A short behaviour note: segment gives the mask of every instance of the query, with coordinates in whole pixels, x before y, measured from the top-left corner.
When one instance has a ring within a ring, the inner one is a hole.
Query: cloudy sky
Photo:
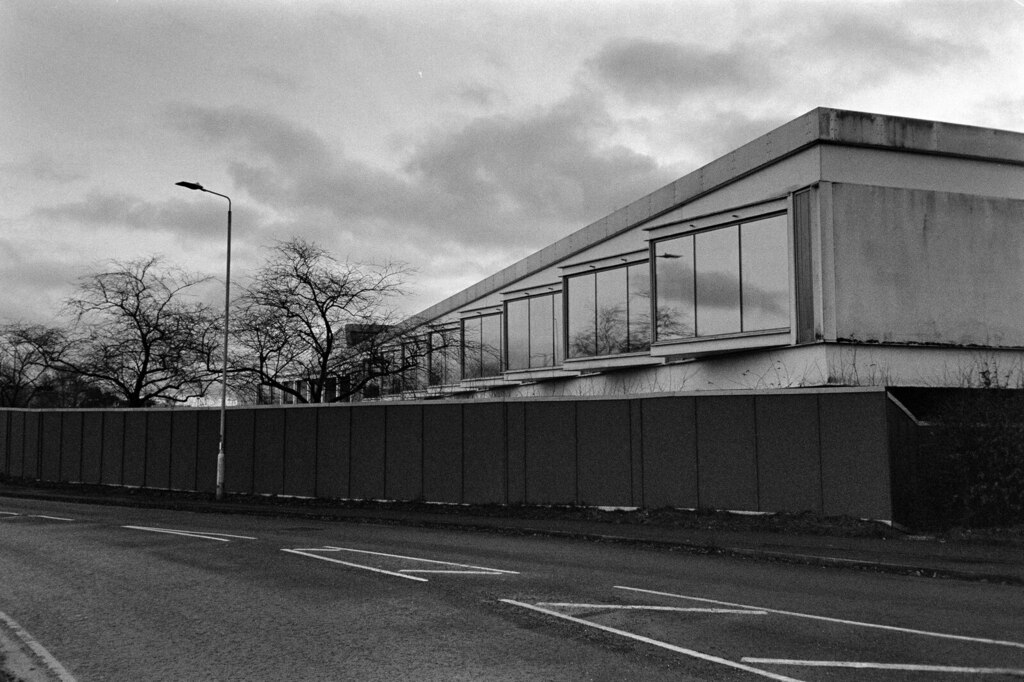
[[[50,318],[78,276],[111,260],[158,254],[193,271],[223,274],[226,201],[173,186],[178,179],[198,182],[234,200],[233,275],[245,279],[275,240],[301,236],[319,243],[340,258],[369,263],[400,260],[414,269],[402,307],[411,314],[815,107],[826,106],[1024,131],[1024,0],[877,2],[763,2],[503,0],[335,0],[0,0],[0,321]]]

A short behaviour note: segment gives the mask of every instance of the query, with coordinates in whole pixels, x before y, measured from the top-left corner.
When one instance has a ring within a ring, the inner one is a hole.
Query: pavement
[[[91,486],[38,487],[31,485],[0,483],[0,497],[32,498],[67,502],[165,508],[214,513],[233,513],[319,519],[346,522],[377,523],[563,537],[593,541],[631,543],[671,550],[708,554],[723,554],[755,560],[783,562],[933,578],[980,581],[1024,586],[1024,534],[1001,538],[971,538],[964,534],[920,535],[866,522],[817,524],[814,532],[802,532],[799,524],[786,523],[767,529],[749,516],[716,514],[710,522],[691,514],[685,526],[677,517],[628,512],[549,507],[479,507],[418,503],[393,503],[329,502],[286,497],[260,498],[227,495],[221,502],[202,495]]]

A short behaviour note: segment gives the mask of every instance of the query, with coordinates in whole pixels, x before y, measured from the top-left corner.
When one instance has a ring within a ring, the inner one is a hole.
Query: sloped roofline
[[[409,321],[424,325],[589,248],[816,144],[832,144],[985,160],[1024,166],[1024,133],[933,121],[819,107],[769,132],[663,187],[576,231],[411,317]]]

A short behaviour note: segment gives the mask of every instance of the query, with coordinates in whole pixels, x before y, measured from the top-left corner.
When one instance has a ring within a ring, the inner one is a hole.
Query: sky
[[[1024,131],[1024,0],[979,0],[890,2],[630,0],[414,0],[330,1],[308,0],[0,0],[0,322],[51,322],[81,276],[123,261],[157,255],[189,271],[224,277],[226,203],[218,197],[174,186],[183,179],[231,197],[233,206],[232,282],[243,283],[277,241],[298,237],[315,242],[343,261],[373,265],[400,263],[409,269],[400,312],[415,313],[817,106]]]

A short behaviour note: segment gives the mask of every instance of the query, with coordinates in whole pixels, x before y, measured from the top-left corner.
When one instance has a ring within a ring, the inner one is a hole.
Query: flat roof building
[[[383,393],[413,397],[457,395],[487,397],[612,395],[707,390],[765,389],[836,385],[939,386],[1024,385],[1024,134],[955,124],[820,108],[805,114],[421,312],[413,318],[432,347],[426,362],[392,381]]]

